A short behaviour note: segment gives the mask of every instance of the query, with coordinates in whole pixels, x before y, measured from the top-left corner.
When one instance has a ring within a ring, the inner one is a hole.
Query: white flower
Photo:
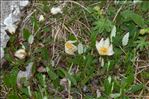
[[[59,7],[52,7],[51,12],[53,15],[60,13],[62,13],[62,9]]]
[[[10,25],[6,27],[6,31],[7,30],[12,34],[14,34],[16,32],[17,26],[15,25]]]
[[[128,44],[129,38],[129,33],[130,32],[126,33],[122,39],[122,45],[125,46]]]
[[[15,56],[20,59],[24,59],[25,58],[27,54],[25,50],[26,49],[20,49],[15,52]]]
[[[99,41],[101,42],[96,41],[96,46],[97,50],[100,55],[106,55],[110,56],[114,54],[112,43],[111,45],[108,37],[105,41],[103,38]]]
[[[65,51],[67,54],[74,55],[74,52],[77,51],[77,48],[73,43],[77,42],[75,41],[67,41],[65,44]]]
[[[39,19],[40,23],[42,21],[44,21],[44,16],[42,15],[40,15]]]

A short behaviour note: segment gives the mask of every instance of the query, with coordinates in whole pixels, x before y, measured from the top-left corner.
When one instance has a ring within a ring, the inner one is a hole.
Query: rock
[[[9,39],[9,37],[5,31],[6,27],[5,29],[4,25],[1,24],[0,39],[0,43],[1,41],[0,47],[5,48],[7,43]]]
[[[0,17],[1,26],[0,41],[1,42],[0,49],[1,49],[0,52],[1,53],[0,56],[1,54],[0,58],[1,60],[4,56],[4,49],[6,46],[9,39],[9,37],[5,31],[6,30],[10,31],[8,32],[13,32],[15,33],[16,30],[21,19],[20,20],[21,16],[21,10],[19,9],[22,9],[28,5],[29,3],[29,1],[27,0],[19,1],[21,0],[10,1],[6,1],[2,0],[1,3],[0,7],[2,8],[1,11],[1,19]],[[12,33],[10,33],[12,34],[14,34]]]

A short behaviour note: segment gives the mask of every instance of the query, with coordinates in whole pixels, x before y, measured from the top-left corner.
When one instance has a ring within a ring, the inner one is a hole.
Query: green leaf
[[[53,80],[57,79],[58,77],[56,73],[52,71],[53,70],[48,67],[46,67],[46,69],[50,78]]]
[[[42,96],[40,92],[36,91],[34,93],[35,99],[42,99]]]
[[[28,29],[24,29],[23,32],[23,38],[26,40],[28,40],[29,37],[31,33],[30,33]]]
[[[34,42],[34,36],[31,34],[28,39],[28,43],[31,44]]]
[[[83,44],[81,43],[79,43],[78,46],[78,53],[81,54],[84,52]]]
[[[148,11],[149,7],[149,2],[146,0],[147,1],[144,0],[142,3],[140,8],[144,11]]]
[[[115,94],[110,94],[110,96],[112,99],[115,98],[113,99],[120,97],[121,94],[119,93],[113,93]]]
[[[41,51],[42,56],[44,60],[48,60],[49,58],[49,54],[48,49],[44,48],[42,48]]]
[[[142,27],[145,25],[144,20],[140,15],[136,14],[132,14],[132,16],[131,16],[133,21],[139,26]]]
[[[109,83],[108,79],[106,79],[105,78],[104,83],[105,94],[109,95],[110,93],[111,95],[111,91],[112,85],[113,84]]]
[[[19,99],[19,98],[15,92],[12,92],[8,94],[7,99]]]
[[[128,91],[130,93],[134,93],[144,88],[144,84],[138,84],[136,85],[132,85]]]
[[[61,71],[65,74],[66,78],[68,78],[75,86],[77,83],[74,77],[67,72],[65,70],[61,68]]]
[[[129,32],[125,34],[122,39],[122,45],[125,46],[128,44],[129,38]]]
[[[100,19],[94,22],[95,27],[93,29],[99,33],[108,32],[110,32],[112,28],[112,22],[109,20],[105,18],[100,18]]]
[[[140,27],[144,27],[145,23],[143,17],[137,14],[130,10],[127,10],[122,12],[122,16],[124,17],[124,21],[130,21],[131,20],[135,23]]]
[[[18,70],[15,69],[14,68],[11,72],[6,74],[3,80],[4,80],[4,82],[7,86],[11,87],[15,87],[16,86],[16,82]]]
[[[35,15],[34,14],[31,18],[31,20],[33,27],[35,31],[33,32],[36,32],[39,28],[40,25],[39,24],[38,18],[37,20]]]
[[[22,87],[21,92],[27,96],[29,96],[28,91],[28,89],[27,88],[23,88]]]
[[[147,71],[145,71],[141,73],[141,76],[145,79],[149,80],[149,72]]]
[[[135,43],[137,44],[137,49],[143,50],[144,49],[148,47],[149,46],[149,42],[147,40],[146,42],[146,37],[139,37],[139,41],[138,39]]]

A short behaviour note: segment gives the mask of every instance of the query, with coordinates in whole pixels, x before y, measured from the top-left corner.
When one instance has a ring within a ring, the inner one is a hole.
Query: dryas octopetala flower
[[[20,49],[15,52],[15,57],[19,58],[20,59],[24,59],[25,58],[27,54],[25,50],[26,49]]]
[[[65,44],[65,51],[67,54],[74,55],[74,52],[77,51],[77,48],[73,43],[77,42],[75,41],[67,41]]]
[[[96,46],[97,50],[100,55],[106,55],[110,56],[114,54],[112,43],[111,45],[108,37],[105,41],[103,38],[99,41],[101,42],[96,41]]]
[[[52,7],[51,9],[51,13],[54,15],[60,13],[62,13],[62,11],[61,7]]]
[[[15,25],[10,25],[6,27],[6,31],[7,29],[9,33],[14,34],[16,32],[17,26]]]
[[[42,22],[40,21],[44,21],[44,16],[42,15],[39,16],[39,21]]]

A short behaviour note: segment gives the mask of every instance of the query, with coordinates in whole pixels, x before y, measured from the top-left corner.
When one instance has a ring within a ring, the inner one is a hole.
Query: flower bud
[[[20,49],[15,52],[15,57],[19,58],[20,59],[24,59],[25,58],[27,54],[25,50],[26,49]]]
[[[42,15],[40,15],[39,19],[40,23],[42,21],[44,21],[44,16]]]
[[[62,13],[62,11],[60,7],[54,7],[51,9],[51,13],[54,15],[60,13]]]

